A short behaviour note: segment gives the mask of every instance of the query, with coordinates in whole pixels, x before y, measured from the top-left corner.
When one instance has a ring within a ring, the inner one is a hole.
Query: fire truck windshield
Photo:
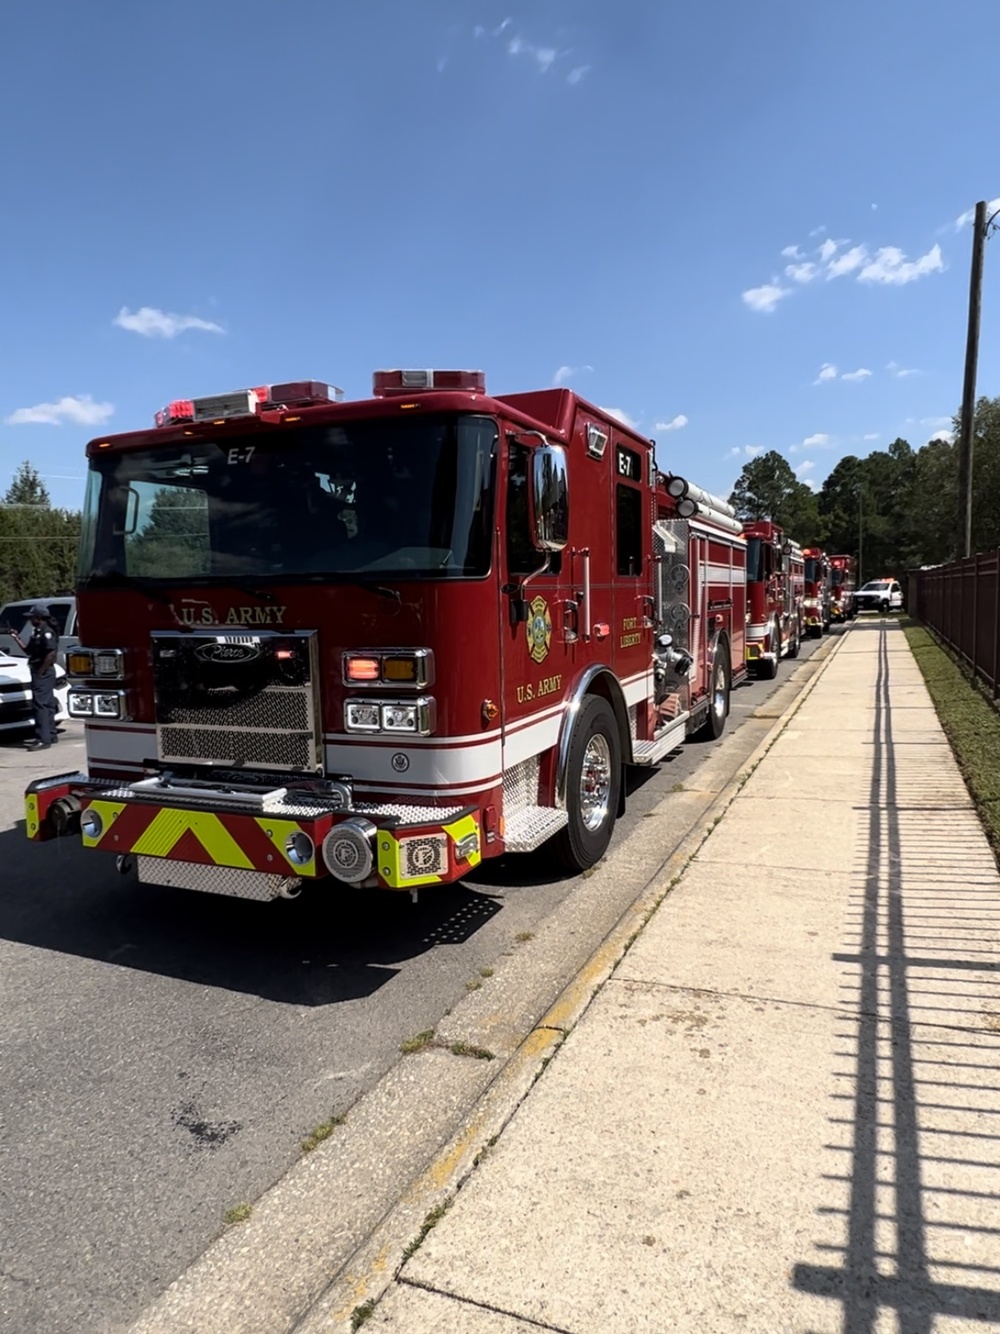
[[[832,582],[833,586],[841,586],[844,581],[844,572],[842,568],[838,567],[834,567],[831,572]]]
[[[175,581],[332,576],[453,579],[484,576],[490,565],[498,431],[494,420],[469,414],[401,420],[369,419],[319,426],[283,427],[209,440],[195,438],[97,455],[91,459],[81,545],[81,577]]]
[[[764,543],[760,537],[749,537],[747,541],[746,564],[746,582],[759,582],[765,579],[764,556]]]
[[[805,563],[804,579],[808,583],[817,583],[822,581],[822,562],[815,558],[806,558]]]

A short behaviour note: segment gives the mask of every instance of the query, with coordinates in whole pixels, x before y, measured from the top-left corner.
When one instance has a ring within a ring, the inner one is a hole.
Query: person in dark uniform
[[[58,648],[58,635],[50,619],[47,608],[37,604],[31,608],[30,616],[33,632],[26,645],[14,631],[11,636],[26,653],[30,667],[36,735],[24,748],[34,751],[48,748],[58,740],[55,721],[57,706],[55,691],[56,678],[55,665]]]

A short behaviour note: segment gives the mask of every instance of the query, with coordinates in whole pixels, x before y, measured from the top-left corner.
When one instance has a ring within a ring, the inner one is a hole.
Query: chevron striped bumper
[[[337,883],[321,856],[324,840],[343,820],[362,820],[372,826],[372,874],[364,883],[391,889],[409,889],[457,880],[482,860],[479,812],[472,808],[403,808],[366,804],[359,809],[317,810],[294,806],[294,797],[269,812],[222,809],[209,803],[176,805],[132,796],[127,785],[80,775],[62,775],[32,783],[26,791],[26,834],[36,842],[79,831],[83,847],[137,859],[142,880],[211,890],[211,878],[195,868],[242,873],[228,876],[226,882],[247,888],[219,890],[245,897],[274,897],[253,888],[258,875],[274,884],[326,879]],[[165,863],[188,871],[168,872]],[[165,865],[160,881],[156,875],[157,864]]]

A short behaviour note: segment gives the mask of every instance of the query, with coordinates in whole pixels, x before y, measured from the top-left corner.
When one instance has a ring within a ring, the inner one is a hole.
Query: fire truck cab
[[[843,623],[854,618],[856,614],[855,596],[856,580],[856,561],[853,556],[841,554],[830,556],[831,574],[831,619],[833,623]]]
[[[269,901],[316,882],[408,891],[459,879],[487,858],[548,844],[569,870],[587,869],[604,855],[623,804],[623,765],[654,763],[696,731],[717,737],[725,725],[731,687],[744,675],[746,542],[728,504],[678,477],[656,471],[652,442],[565,388],[490,397],[480,371],[376,372],[371,398],[353,401],[319,381],[300,381],[169,404],[151,429],[91,441],[78,590],[81,643],[69,656],[70,713],[85,723],[87,769],[35,781],[26,793],[27,833],[36,840],[74,834],[142,881]]]
[[[763,678],[774,679],[781,657],[796,658],[800,649],[802,633],[802,602],[804,594],[804,561],[802,549],[785,537],[782,529],[768,519],[744,524],[744,534],[747,540],[747,601],[746,654],[748,666]]]
[[[825,552],[818,547],[804,548],[804,595],[802,604],[804,625],[812,637],[819,638],[830,630],[832,617],[832,571],[830,561]]]

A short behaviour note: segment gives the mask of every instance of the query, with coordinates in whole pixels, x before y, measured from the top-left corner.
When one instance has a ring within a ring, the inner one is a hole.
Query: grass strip
[[[1000,858],[1000,714],[970,675],[924,626],[908,617],[901,617],[901,623],[908,642],[923,676],[940,720],[980,815],[995,854]]]

